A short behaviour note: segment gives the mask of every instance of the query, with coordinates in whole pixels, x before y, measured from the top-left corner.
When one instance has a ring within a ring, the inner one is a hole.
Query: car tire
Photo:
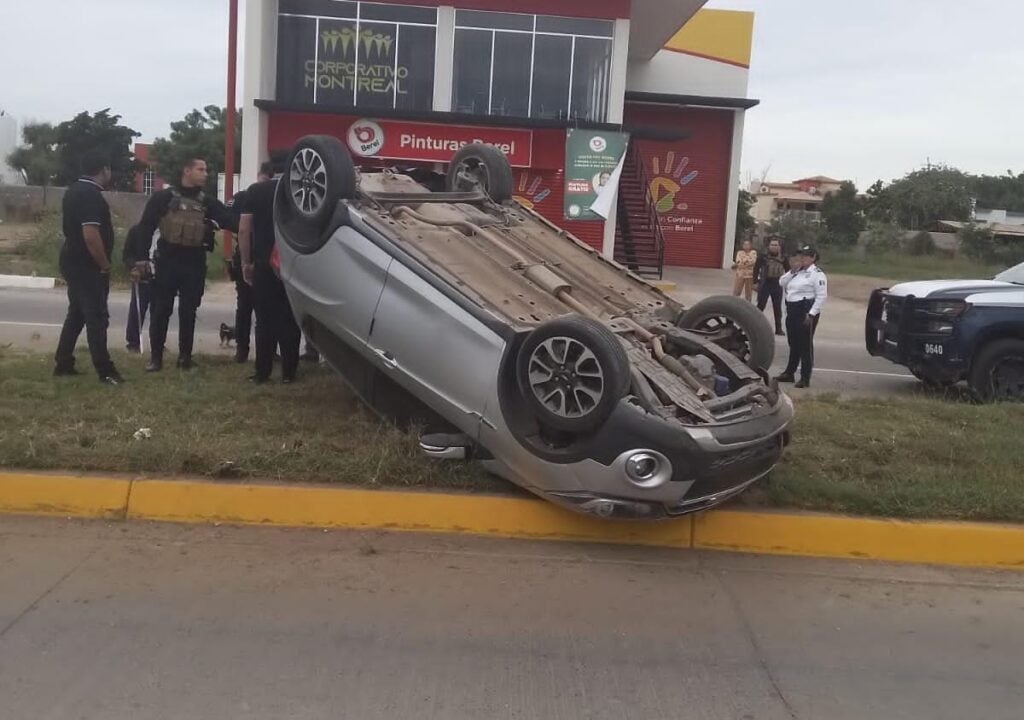
[[[715,333],[729,330],[728,337],[715,341],[722,347],[731,352],[754,369],[769,370],[775,355],[775,337],[772,327],[761,311],[749,302],[734,296],[714,296],[700,301],[683,313],[677,323],[680,328],[694,331]]]
[[[500,204],[509,201],[513,196],[514,181],[511,166],[505,154],[493,146],[481,143],[473,143],[465,146],[456,153],[449,166],[446,185],[449,192],[469,192],[478,188],[486,192],[493,201]]]
[[[975,356],[968,380],[968,384],[974,396],[979,400],[984,402],[1003,401],[1024,402],[1024,340],[1014,339],[1003,339],[994,341],[984,346]]]
[[[289,156],[285,173],[281,179],[279,189],[291,218],[300,229],[320,235],[330,221],[340,200],[354,198],[357,190],[357,173],[350,153],[336,137],[321,135],[310,135],[302,138],[297,142]]]
[[[629,389],[631,377],[628,357],[618,337],[601,323],[579,315],[569,315],[552,320],[538,327],[527,336],[517,355],[516,376],[520,391],[532,413],[541,424],[552,429],[579,435],[593,432],[602,426]]]

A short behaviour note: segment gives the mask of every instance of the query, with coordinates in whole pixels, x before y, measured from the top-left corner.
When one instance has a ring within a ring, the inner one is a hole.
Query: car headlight
[[[926,331],[931,334],[952,334],[955,327],[953,323],[948,321],[929,321],[926,326]]]
[[[941,315],[948,317],[958,317],[964,313],[968,307],[967,302],[956,300],[954,301],[939,301],[929,302],[925,307],[928,312]]]

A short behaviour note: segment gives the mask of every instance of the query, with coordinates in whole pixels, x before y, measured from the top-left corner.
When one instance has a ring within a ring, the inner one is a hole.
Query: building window
[[[142,192],[146,195],[150,195],[153,193],[154,185],[154,170],[151,168],[146,168],[143,173],[142,178]]]
[[[478,114],[604,122],[608,111],[613,22],[526,14],[457,10],[454,54],[453,111]]]
[[[277,101],[344,108],[372,108],[429,110],[433,107],[434,68],[437,16],[436,8],[393,5],[345,0],[280,0],[278,22]]]

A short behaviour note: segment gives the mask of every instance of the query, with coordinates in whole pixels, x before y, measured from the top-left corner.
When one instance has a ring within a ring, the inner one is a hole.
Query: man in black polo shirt
[[[132,260],[140,265],[148,261],[151,239],[158,229],[160,233],[155,256],[150,333],[151,358],[146,367],[147,373],[161,370],[168,326],[176,296],[179,304],[179,351],[177,367],[188,370],[195,366],[192,360],[196,314],[205,290],[206,253],[213,248],[209,241],[211,221],[219,229],[237,230],[237,220],[218,199],[205,194],[203,190],[207,180],[206,160],[195,158],[186,162],[177,184],[152,195],[145,208],[139,224],[140,242],[139,255]]]
[[[76,375],[74,349],[84,326],[86,330],[90,355],[101,382],[116,386],[123,382],[110,357],[107,346],[109,276],[114,236],[109,207],[101,192],[111,179],[110,159],[100,152],[88,152],[82,161],[83,176],[68,188],[63,198],[62,217],[64,240],[60,254],[60,270],[66,282],[69,305],[56,352],[54,376]]]
[[[252,285],[256,319],[255,346],[255,373],[250,379],[256,383],[268,382],[272,373],[276,348],[280,348],[283,384],[294,382],[297,372],[301,339],[301,331],[294,318],[284,285],[270,262],[275,240],[273,216],[274,200],[278,179],[254,183],[247,189],[240,217],[238,238],[244,279]]]
[[[248,362],[252,332],[252,319],[254,311],[252,288],[243,278],[239,245],[236,241],[229,267],[229,276],[236,288],[235,334],[236,350],[235,361],[241,364]],[[246,190],[239,190],[226,205],[238,221],[245,203]],[[271,162],[263,162],[257,174],[257,182],[271,179],[273,175]]]

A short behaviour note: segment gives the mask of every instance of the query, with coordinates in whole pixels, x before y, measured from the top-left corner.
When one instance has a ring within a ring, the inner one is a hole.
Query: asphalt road
[[[55,350],[67,308],[66,292],[63,288],[52,290],[33,290],[0,288],[0,344],[9,343],[16,347],[50,353]],[[198,313],[195,353],[220,353],[219,326],[223,322],[233,326],[235,308],[234,285],[219,282],[208,289]],[[108,303],[111,317],[108,338],[109,348],[123,348],[131,293],[124,291],[112,291]],[[168,342],[169,353],[177,354],[177,317],[175,312],[170,324]],[[144,332],[144,342],[148,348],[148,316]],[[86,348],[84,331],[80,339],[80,348]],[[84,354],[81,360],[88,360]]]
[[[906,369],[885,360],[868,355],[864,342],[864,326],[867,298],[851,300],[833,295],[827,300],[815,338],[815,368],[811,389],[802,391],[787,386],[796,398],[802,393],[835,392],[852,395],[878,395],[911,394],[921,392],[923,387]],[[677,283],[677,290],[671,294],[687,306],[691,306],[705,297],[731,293],[732,271],[682,268],[666,268],[665,279]],[[786,337],[777,337],[773,374],[779,374],[784,368],[790,354]],[[771,317],[770,305],[765,311],[766,317]]]
[[[1024,575],[874,564],[423,535],[105,523],[2,517],[0,526],[0,716],[14,720],[245,719],[592,720],[946,719],[1019,720],[1023,706]]]
[[[831,297],[822,318],[816,338],[816,370],[811,392],[888,395],[920,392],[921,386],[905,369],[881,359],[870,357],[864,348],[863,331],[865,304]],[[55,349],[66,308],[66,298],[63,290],[30,290],[0,289],[0,342],[49,353]],[[196,353],[231,352],[221,348],[218,335],[220,323],[234,324],[234,290],[232,285],[219,283],[208,289],[198,315]],[[689,306],[707,295],[722,294],[722,284],[729,281],[728,271],[686,270],[670,269],[666,277],[679,283],[678,299]],[[110,348],[123,347],[129,302],[129,293],[112,291],[110,298],[111,322],[109,334]],[[788,357],[786,338],[777,338],[776,362],[773,371],[781,372]],[[176,317],[172,322],[168,344],[169,352],[176,352]],[[80,343],[84,349],[84,332]],[[794,396],[803,391],[793,390]]]

